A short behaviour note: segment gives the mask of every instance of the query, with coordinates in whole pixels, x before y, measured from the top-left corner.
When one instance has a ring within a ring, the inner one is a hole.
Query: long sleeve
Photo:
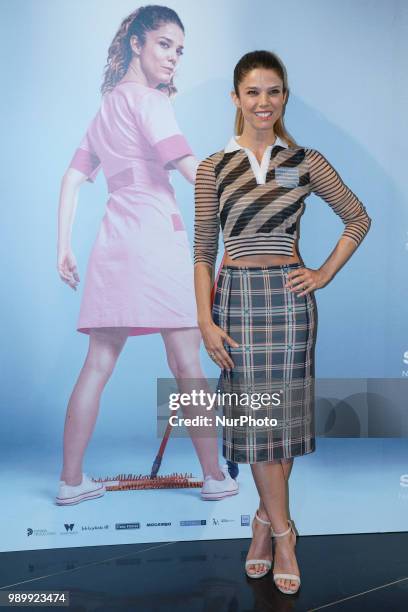
[[[368,215],[364,206],[356,196],[345,184],[339,175],[324,156],[318,150],[306,149],[306,157],[309,169],[310,181],[312,191],[330,205],[333,210],[341,219],[346,226],[341,237],[347,237],[352,239],[359,245],[367,233],[371,224],[371,219]]]
[[[220,222],[219,217],[219,203],[216,186],[214,169],[214,165],[211,159],[207,158],[199,163],[197,169],[195,183],[195,212],[194,235],[194,264],[202,262],[214,267],[218,251],[218,246]]]

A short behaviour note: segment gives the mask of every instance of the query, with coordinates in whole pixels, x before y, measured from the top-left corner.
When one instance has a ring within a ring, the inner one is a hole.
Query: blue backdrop
[[[241,469],[240,495],[217,504],[203,505],[196,491],[153,491],[109,494],[101,500],[69,509],[52,506],[60,470],[62,435],[66,404],[87,349],[87,337],[75,332],[80,296],[61,282],[56,271],[56,218],[60,180],[100,100],[99,90],[107,49],[121,20],[139,5],[127,0],[41,0],[8,0],[2,10],[3,79],[2,110],[6,146],[1,167],[3,192],[2,386],[2,415],[0,440],[5,516],[0,526],[2,550],[124,542],[250,536],[243,515],[252,514],[258,500],[247,465]],[[234,108],[229,96],[234,65],[244,52],[264,48],[277,52],[287,67],[291,92],[284,123],[298,143],[321,150],[364,204],[373,221],[371,230],[356,253],[328,286],[316,293],[319,315],[316,355],[316,377],[408,377],[407,289],[408,219],[406,176],[407,143],[406,124],[407,91],[406,70],[408,5],[401,0],[290,1],[234,0],[194,2],[182,0],[165,3],[179,13],[186,30],[185,53],[178,71],[175,107],[179,123],[199,160],[224,146],[233,133]],[[406,439],[317,439],[317,452],[296,461],[290,483],[292,515],[301,534],[407,530],[408,491],[401,476],[408,471]],[[130,338],[103,397],[99,421],[87,454],[87,472],[102,476],[119,472],[148,472],[157,449],[155,399],[157,377],[170,377],[160,334]],[[302,220],[300,251],[307,267],[318,268],[331,252],[341,233],[343,225],[324,202],[311,195]],[[108,194],[102,173],[94,185],[86,184],[81,191],[72,243],[82,277]],[[199,465],[190,440],[173,439],[166,452],[163,473],[187,470],[199,475]],[[173,171],[172,180],[192,240],[194,200],[192,186]],[[122,533],[113,529],[116,521],[170,520],[171,527]],[[77,529],[70,535],[64,528],[66,521],[81,526],[95,521],[93,503],[98,504],[98,523],[111,525],[103,533]],[[206,526],[183,529],[180,519],[206,519]],[[203,352],[205,373],[216,378],[217,370]],[[27,537],[27,528],[50,531],[43,537]],[[230,518],[222,528],[213,518]],[[169,499],[166,511],[160,510],[162,498]]]

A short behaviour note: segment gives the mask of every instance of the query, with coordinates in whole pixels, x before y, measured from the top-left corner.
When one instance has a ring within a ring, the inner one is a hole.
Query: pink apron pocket
[[[181,215],[174,213],[175,214],[171,214],[171,215],[173,226],[174,231],[184,231],[185,229],[181,216]]]

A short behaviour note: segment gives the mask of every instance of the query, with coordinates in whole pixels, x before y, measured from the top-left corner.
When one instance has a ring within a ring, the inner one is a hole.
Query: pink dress
[[[171,101],[164,92],[133,82],[123,82],[103,97],[101,106],[69,165],[87,175],[87,180],[92,182],[101,167],[107,180],[109,195],[105,213],[89,260],[77,328],[80,332],[89,333],[90,328],[113,327],[131,327],[130,335],[155,333],[164,328],[197,327],[192,260],[189,241],[169,178],[169,170],[174,168],[171,162],[192,152],[177,123]]]

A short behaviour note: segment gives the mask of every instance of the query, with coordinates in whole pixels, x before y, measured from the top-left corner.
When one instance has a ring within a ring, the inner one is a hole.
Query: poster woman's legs
[[[61,477],[68,485],[77,485],[81,483],[82,477],[82,465],[84,454],[93,431],[98,413],[101,395],[111,375],[128,336],[128,328],[104,328],[90,330],[88,354],[69,400],[65,422],[64,435],[63,467]]]
[[[91,330],[88,353],[68,404],[64,430],[64,441],[63,464],[61,478],[66,484],[75,486],[81,484],[83,458],[98,416],[101,395],[112,373],[129,334],[129,328],[105,328]],[[184,379],[204,378],[199,359],[200,331],[196,328],[162,330],[169,366],[173,374],[178,380],[181,393],[190,391]],[[218,451],[216,434],[209,436],[209,427],[204,438],[196,428],[190,428],[193,442],[205,476],[210,475],[215,479],[223,480],[224,476],[218,464]]]

